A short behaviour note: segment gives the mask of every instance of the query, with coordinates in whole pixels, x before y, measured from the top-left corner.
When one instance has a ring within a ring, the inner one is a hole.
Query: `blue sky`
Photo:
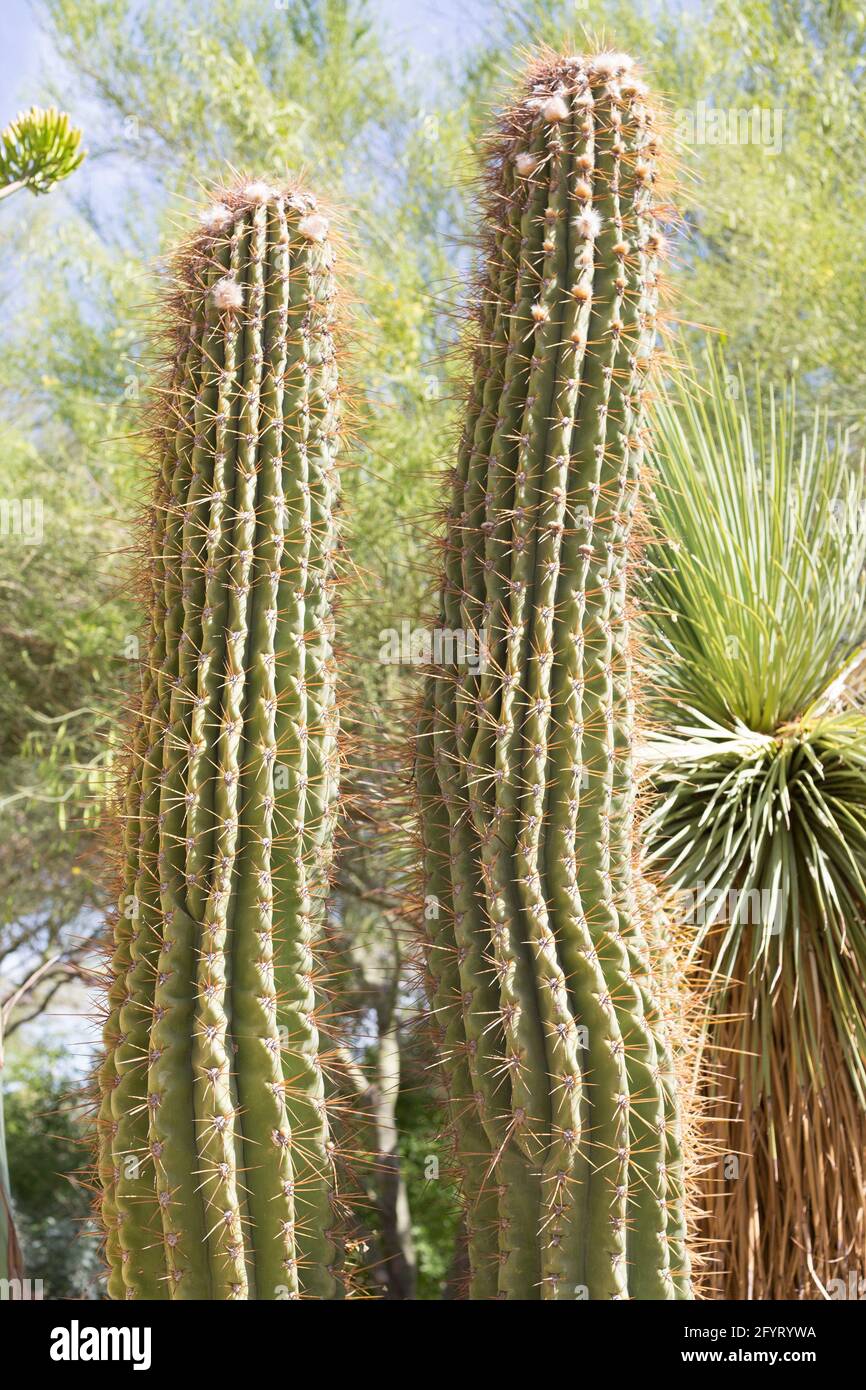
[[[2,0],[0,7],[0,120],[4,124],[17,110],[19,106],[32,104],[39,96],[31,87],[36,78],[43,41],[27,0]]]
[[[5,124],[20,108],[43,102],[40,79],[43,58],[48,57],[48,49],[37,20],[38,7],[29,0],[0,0],[0,125]],[[373,0],[374,6],[388,22],[393,33],[403,39],[419,59],[453,53],[480,25],[495,6],[495,0],[434,0],[427,4],[410,3],[406,0]],[[160,0],[144,0],[152,5]]]
[[[19,112],[31,106],[57,102],[83,130],[85,149],[92,140],[99,124],[99,111],[74,89],[52,61],[52,45],[40,26],[41,0],[0,0],[0,129]],[[371,9],[377,12],[392,35],[397,51],[403,46],[417,70],[434,60],[456,55],[476,37],[496,10],[496,0],[433,0],[409,5],[408,0],[368,0]],[[75,195],[86,200],[94,215],[110,220],[117,192],[118,167],[109,160],[87,162],[77,181]],[[59,210],[70,191],[62,189],[54,201],[55,210]],[[141,8],[159,6],[163,0],[135,0]],[[46,78],[54,77],[56,96],[47,88]],[[259,0],[264,5],[274,0]]]

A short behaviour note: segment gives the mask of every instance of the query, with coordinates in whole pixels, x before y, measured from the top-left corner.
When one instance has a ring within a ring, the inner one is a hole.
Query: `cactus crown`
[[[339,1289],[331,1200],[334,1145],[329,1123],[317,1020],[321,993],[318,954],[337,803],[339,769],[333,612],[340,430],[334,253],[327,219],[307,193],[251,183],[220,191],[175,261],[176,287],[169,308],[172,341],[153,442],[154,490],[148,514],[142,582],[149,616],[124,794],[120,903],[113,919],[97,1139],[111,1292],[114,1297],[241,1298],[332,1297]]]
[[[430,989],[450,1090],[453,1125],[466,1198],[473,1298],[689,1298],[689,1261],[684,1247],[681,1139],[673,1061],[659,1012],[632,866],[634,790],[631,762],[633,710],[627,579],[645,436],[645,378],[653,350],[661,237],[656,221],[658,162],[657,116],[630,58],[616,53],[564,58],[548,53],[530,70],[523,93],[488,142],[483,251],[471,391],[446,517],[436,665],[426,681],[416,761],[424,867]]]

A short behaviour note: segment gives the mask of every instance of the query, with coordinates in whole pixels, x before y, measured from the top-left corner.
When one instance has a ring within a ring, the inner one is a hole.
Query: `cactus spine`
[[[450,1086],[451,1112],[466,1193],[472,1298],[677,1299],[691,1297],[683,1218],[683,1165],[672,1059],[656,1004],[632,867],[634,800],[631,754],[633,716],[626,581],[644,438],[644,382],[653,342],[661,239],[653,218],[658,153],[653,111],[629,58],[604,52],[589,59],[545,55],[530,71],[526,95],[503,119],[491,147],[472,389],[447,517],[438,626],[442,652],[426,683],[416,762],[424,865],[430,989]],[[463,654],[446,651],[462,634]]]
[[[169,312],[175,338],[157,429],[155,494],[150,508],[145,577],[149,612],[139,709],[128,759],[119,906],[114,918],[97,1129],[110,1294],[115,1298],[265,1299],[339,1295],[331,1197],[333,1152],[319,1045],[316,943],[323,919],[338,788],[338,734],[332,613],[339,430],[334,261],[327,223],[309,195],[252,184],[222,193],[177,259],[177,289]]]

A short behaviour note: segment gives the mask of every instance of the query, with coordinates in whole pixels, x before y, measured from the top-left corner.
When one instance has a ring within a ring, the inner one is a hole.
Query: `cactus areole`
[[[692,1295],[684,1236],[681,1139],[672,1061],[655,1000],[633,869],[632,698],[626,584],[644,444],[644,383],[654,340],[660,239],[653,215],[658,153],[652,106],[629,57],[605,52],[595,57],[544,57],[530,72],[525,96],[504,116],[490,147],[473,381],[446,522],[438,627],[484,658],[432,667],[426,682],[416,757],[424,863],[427,954],[433,1017],[440,1034],[467,1209],[471,1298],[684,1300]]]
[[[221,194],[177,259],[177,286],[167,310],[174,341],[154,443],[155,491],[149,513],[145,583],[149,612],[139,711],[132,732],[122,830],[122,885],[114,921],[98,1123],[99,1167],[111,1296],[116,1298],[233,1299],[332,1298],[340,1292],[332,1225],[332,1150],[319,1049],[316,944],[324,908],[339,784],[332,604],[339,427],[333,247],[314,198],[253,183]]]

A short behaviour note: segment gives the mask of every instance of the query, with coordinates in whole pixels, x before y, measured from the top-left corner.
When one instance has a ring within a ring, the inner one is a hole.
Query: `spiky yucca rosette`
[[[658,118],[628,56],[602,52],[594,57],[543,56],[530,68],[524,94],[502,118],[487,153],[483,272],[471,393],[447,517],[435,668],[427,679],[416,761],[424,858],[428,970],[467,1205],[472,1298],[684,1299],[692,1296],[685,1236],[683,1158],[674,1063],[657,1003],[633,869],[632,686],[627,584],[645,435],[645,381],[654,342],[661,237],[657,227]]]
[[[318,1022],[321,993],[317,945],[323,922],[338,794],[338,722],[332,615],[340,441],[335,262],[327,219],[306,193],[254,183],[221,192],[175,260],[176,289],[167,311],[173,340],[153,442],[155,473],[145,577],[149,622],[125,793],[122,884],[114,920],[98,1119],[99,1167],[111,1296],[116,1298],[261,1299],[337,1296],[340,1291],[332,1205],[334,1147],[325,1092]]]
[[[653,657],[647,688],[654,731],[640,752],[658,795],[643,836],[649,867],[664,876],[696,955],[709,975],[701,1083],[709,1115],[708,1139],[716,1154],[704,1177],[702,1234],[712,1255],[708,1272],[715,1296],[733,1299],[816,1299],[861,1297],[866,1241],[866,717],[860,684],[866,661],[866,481],[850,435],[831,432],[821,411],[801,425],[793,390],[775,391],[761,376],[733,378],[721,351],[712,347],[671,375],[655,406],[656,477],[652,505],[655,535],[645,554],[646,650]]]

